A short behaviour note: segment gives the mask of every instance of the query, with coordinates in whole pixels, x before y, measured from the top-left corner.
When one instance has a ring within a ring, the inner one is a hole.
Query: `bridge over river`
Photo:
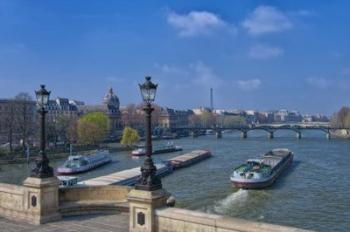
[[[306,130],[319,130],[325,133],[327,139],[331,139],[331,132],[338,130],[350,130],[350,128],[337,127],[333,127],[328,124],[330,123],[295,123],[293,124],[267,124],[247,125],[226,127],[222,126],[206,127],[197,126],[189,127],[179,127],[174,130],[177,131],[189,131],[192,136],[195,137],[199,135],[201,131],[211,130],[216,133],[217,138],[222,138],[222,131],[233,130],[237,130],[241,132],[241,138],[248,138],[248,131],[261,130],[266,131],[269,139],[274,138],[274,133],[278,130],[291,130],[295,132],[298,139],[302,139],[302,132]]]

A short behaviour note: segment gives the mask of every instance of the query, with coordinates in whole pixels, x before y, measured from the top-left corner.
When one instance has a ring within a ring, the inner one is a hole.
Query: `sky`
[[[304,113],[323,113],[329,115],[345,105],[350,105],[350,0],[322,0],[306,1],[300,0],[270,1],[248,0],[225,1],[197,0],[158,1],[66,0],[55,1],[37,0],[0,0],[0,98],[9,98],[22,91],[32,93],[42,84],[46,84],[53,97],[66,97],[84,101],[88,104],[99,104],[109,87],[113,87],[122,105],[142,102],[137,84],[143,82],[145,76],[150,75],[153,81],[158,83],[157,104],[178,109],[193,108],[210,105],[210,87],[214,90],[214,108],[233,108],[267,110],[286,108]]]

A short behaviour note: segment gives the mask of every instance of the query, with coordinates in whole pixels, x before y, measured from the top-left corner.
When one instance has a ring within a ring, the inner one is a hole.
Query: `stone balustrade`
[[[127,199],[127,195],[130,191],[132,187],[111,185],[109,186],[76,186],[59,189],[59,209],[61,214],[65,216],[89,214],[128,212],[129,210]]]
[[[305,232],[309,230],[306,230],[296,228],[270,224],[251,221],[228,217],[217,215],[182,209],[174,208],[162,208],[155,211],[155,226],[157,232],[184,232],[188,231],[215,232]]]
[[[109,185],[111,186],[75,186],[63,188],[59,188],[59,200],[60,204],[66,202],[90,201],[94,202],[99,201],[106,201],[127,202],[127,195],[132,188],[125,186]]]
[[[22,186],[7,184],[0,184],[0,216],[19,221],[25,221],[34,224],[41,224],[50,221],[58,220],[62,217],[58,212],[58,178],[51,178],[41,179],[28,177],[24,182]]]

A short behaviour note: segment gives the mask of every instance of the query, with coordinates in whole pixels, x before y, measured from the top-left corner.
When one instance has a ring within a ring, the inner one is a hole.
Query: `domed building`
[[[112,136],[116,135],[117,131],[121,129],[122,128],[121,121],[120,105],[119,98],[114,94],[113,89],[114,88],[110,88],[108,92],[105,96],[103,100],[103,103],[104,109],[106,113],[109,118],[109,124],[110,122],[109,129],[109,135]]]

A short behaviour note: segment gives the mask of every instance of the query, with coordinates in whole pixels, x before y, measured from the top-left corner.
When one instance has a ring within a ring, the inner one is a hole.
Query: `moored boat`
[[[95,153],[90,155],[79,155],[69,156],[67,161],[61,166],[57,168],[57,173],[61,175],[75,174],[85,172],[106,164],[112,161],[108,150],[100,150]]]
[[[275,149],[268,152],[261,157],[253,159],[248,159],[247,162],[234,169],[234,171],[230,178],[231,181],[235,187],[246,189],[255,189],[264,188],[269,186],[273,184],[277,177],[292,163],[293,159],[293,154],[290,150],[286,149]]]
[[[78,182],[78,178],[74,176],[57,176],[57,177],[59,180],[59,187],[67,187],[76,185]]]
[[[108,185],[124,185],[131,186],[135,185],[140,177],[141,173],[141,171],[140,167],[136,167],[136,168],[129,169],[118,172],[103,176],[101,176],[79,182],[78,184],[83,185],[97,186]],[[157,176],[162,177],[167,175],[173,172],[173,167],[170,162],[165,161],[161,161],[159,162],[155,162],[154,164],[157,170],[156,173]]]
[[[182,147],[180,146],[174,145],[174,143],[170,142],[165,145],[166,146],[161,147],[157,147],[153,150],[152,154],[160,154],[173,152],[182,151]],[[134,150],[131,153],[132,156],[142,156],[146,155],[146,152],[145,148],[138,148]]]

